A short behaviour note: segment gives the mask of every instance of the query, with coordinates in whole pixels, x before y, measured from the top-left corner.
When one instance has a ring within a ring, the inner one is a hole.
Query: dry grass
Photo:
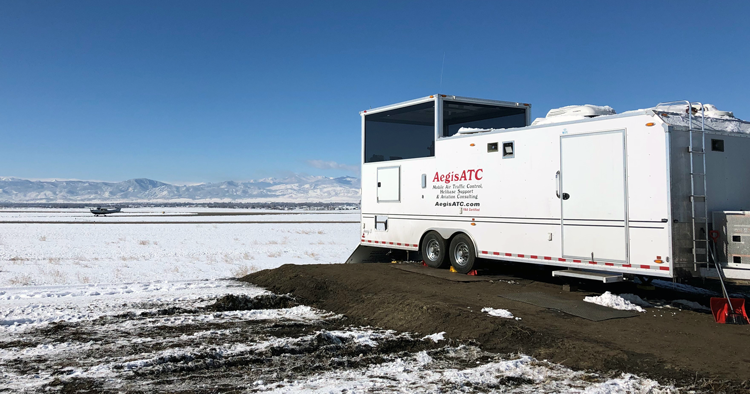
[[[282,253],[278,251],[273,251],[275,252],[269,252],[267,255],[268,257],[273,258],[279,257],[283,254]]]
[[[31,284],[32,283],[32,279],[30,275],[26,274],[21,274],[12,278],[7,282],[12,285],[17,285],[26,286]]]
[[[23,263],[24,261],[28,261],[29,259],[21,257],[16,256],[12,257],[11,257],[7,260],[17,265],[19,265]]]
[[[59,270],[54,268],[49,270],[46,270],[40,267],[40,273],[42,277],[51,281],[56,284],[62,284],[67,283],[67,279],[65,273]]]
[[[258,271],[258,269],[255,265],[251,264],[252,265],[244,265],[232,270],[231,271],[232,276],[236,278],[241,278],[250,274]]]
[[[255,258],[252,254],[251,256],[248,252],[244,252],[246,253],[243,253],[242,258],[245,260],[254,260]]]
[[[87,284],[91,282],[91,278],[78,272],[76,275],[76,277],[79,283],[82,283]]]
[[[307,256],[316,260],[318,260],[320,256],[319,254],[312,252],[306,251],[304,254]]]
[[[142,245],[149,245],[151,242],[147,240],[141,240],[137,242],[139,243],[137,244]]]
[[[53,258],[48,258],[48,263],[50,264],[59,265],[62,259],[63,258],[57,257]],[[75,263],[78,261],[74,262]]]
[[[45,236],[41,236],[40,238],[39,236],[39,241],[47,241],[47,237]]]

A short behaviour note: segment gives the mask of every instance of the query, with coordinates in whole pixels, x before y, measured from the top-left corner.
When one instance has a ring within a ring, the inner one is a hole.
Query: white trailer
[[[566,269],[552,273],[608,281],[621,281],[624,275],[668,278],[716,275],[709,267],[707,249],[712,211],[750,211],[750,124],[708,105],[683,102],[617,114],[608,107],[580,106],[550,111],[547,118],[530,123],[530,104],[435,95],[361,112],[362,128],[362,189],[360,246],[349,262],[362,260],[362,250],[372,248],[417,251],[428,265],[441,268],[450,263],[459,273],[473,271],[477,258],[549,265]],[[750,257],[724,271],[727,277],[750,279]]]

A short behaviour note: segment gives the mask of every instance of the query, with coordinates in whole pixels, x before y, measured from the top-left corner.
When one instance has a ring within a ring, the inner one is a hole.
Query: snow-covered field
[[[577,371],[522,355],[505,358],[448,338],[442,333],[401,333],[369,327],[350,327],[342,317],[296,303],[293,299],[229,279],[258,269],[273,268],[286,263],[342,263],[358,243],[358,225],[349,223],[245,224],[122,224],[97,222],[88,224],[0,224],[0,392],[152,391],[347,392],[569,392],[590,393],[671,392],[675,390],[632,375],[603,376]],[[358,217],[358,213],[323,213],[331,217]],[[299,222],[318,214],[294,215]],[[511,312],[491,310],[501,316]],[[35,218],[55,217],[55,213]]]
[[[301,213],[277,215],[254,215],[224,216],[225,210],[215,210],[222,216],[205,216],[193,217],[205,221],[216,219],[299,222],[299,223],[180,223],[183,218],[197,212],[172,208],[171,214],[180,216],[159,217],[161,223],[119,224],[111,222],[121,220],[121,216],[95,217],[89,213],[56,210],[44,217],[40,209],[29,212],[0,213],[0,286],[66,284],[116,283],[161,280],[211,279],[241,276],[262,269],[274,268],[284,264],[339,263],[344,261],[358,244],[358,223],[304,223],[319,220],[335,222],[360,220],[358,212]],[[86,224],[10,223],[6,221],[47,221],[71,217],[91,222]],[[141,209],[141,215],[159,215],[166,208]],[[207,209],[196,210],[204,215]]]

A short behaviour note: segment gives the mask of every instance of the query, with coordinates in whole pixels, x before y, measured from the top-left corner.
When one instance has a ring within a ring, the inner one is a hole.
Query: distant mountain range
[[[117,182],[65,180],[39,181],[14,178],[0,178],[0,202],[25,203],[98,202],[329,202],[358,203],[360,199],[360,179],[352,177],[332,178],[328,177],[295,175],[287,178],[270,178],[240,182],[231,181],[180,186],[143,178]]]

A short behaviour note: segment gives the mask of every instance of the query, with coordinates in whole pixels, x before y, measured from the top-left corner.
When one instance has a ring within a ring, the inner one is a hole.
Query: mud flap
[[[393,261],[407,261],[410,259],[422,260],[418,252],[414,251],[409,251],[368,246],[363,245],[359,245],[346,261],[347,264],[354,263],[389,263]]]

